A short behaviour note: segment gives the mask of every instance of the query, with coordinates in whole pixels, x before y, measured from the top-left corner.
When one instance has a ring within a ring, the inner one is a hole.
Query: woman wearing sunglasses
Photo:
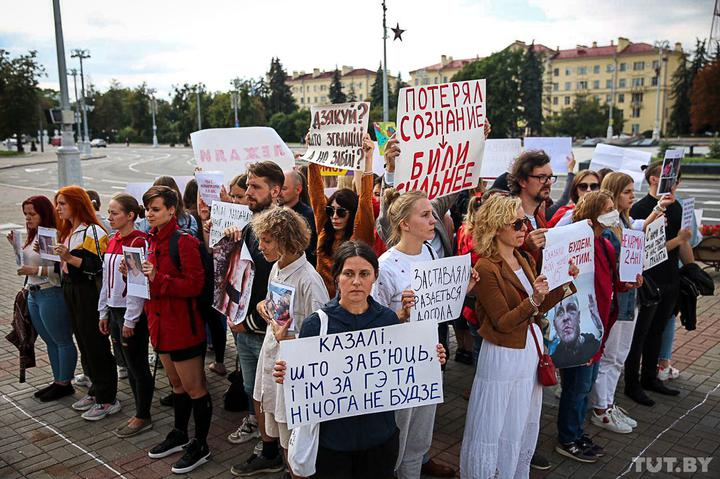
[[[473,291],[477,299],[476,308],[480,326],[479,333],[483,338],[468,409],[460,459],[461,478],[508,477],[528,477],[531,459],[537,442],[542,403],[542,387],[537,377],[539,353],[536,341],[543,347],[541,327],[544,314],[564,297],[574,291],[572,282],[549,291],[547,279],[544,275],[536,276],[534,259],[519,249],[524,243],[527,226],[521,200],[517,198],[495,195],[480,207],[473,233],[475,248],[482,258],[474,265],[480,277]],[[570,265],[570,275],[577,276],[578,268]]]
[[[571,202],[566,205],[559,208],[547,223],[548,227],[562,226],[567,225],[572,223],[572,212],[579,200],[586,194],[591,191],[598,191],[601,185],[600,178],[597,172],[590,170],[583,170],[576,175],[573,180],[570,195]]]
[[[308,188],[318,234],[317,249],[317,270],[322,277],[331,298],[335,296],[336,289],[331,272],[333,263],[332,258],[334,253],[341,244],[349,240],[358,240],[370,245],[374,244],[374,219],[372,202],[373,192],[373,179],[372,166],[374,145],[369,135],[365,133],[363,140],[364,169],[354,171],[354,186],[359,195],[347,188],[338,189],[329,198],[325,197],[323,181],[318,164],[310,163],[308,169]]]

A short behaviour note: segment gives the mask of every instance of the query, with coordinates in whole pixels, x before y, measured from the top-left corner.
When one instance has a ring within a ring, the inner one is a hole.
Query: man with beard
[[[310,228],[311,236],[309,245],[305,252],[308,261],[314,266],[316,265],[317,232],[315,222],[314,214],[311,207],[307,187],[307,179],[298,171],[293,169],[284,172],[285,177],[278,203],[283,206],[290,208],[305,218]]]
[[[259,455],[254,453],[243,463],[233,466],[233,470],[238,472],[243,476],[261,473],[279,472],[284,469],[283,458],[279,451],[278,438],[272,438],[266,434],[264,416],[260,403],[252,400],[258,359],[264,339],[267,324],[257,311],[256,307],[259,302],[265,300],[272,263],[266,261],[259,248],[259,241],[248,224],[243,230],[233,227],[227,229],[225,233],[236,241],[242,240],[247,247],[255,266],[255,275],[251,289],[248,314],[244,321],[230,327],[235,337],[239,362],[243,378],[243,387],[249,398],[249,413],[237,431],[227,436],[230,442],[236,444],[244,443],[260,436],[262,440],[262,451]],[[268,160],[248,165],[246,199],[248,207],[254,215],[273,207],[277,202],[285,180],[282,168]]]
[[[581,362],[586,362],[600,349],[600,341],[591,333],[581,333],[580,324],[580,309],[576,295],[571,295],[555,306],[554,325],[560,341],[552,357],[556,367],[561,368],[569,366],[576,366]],[[590,307],[590,313],[597,324],[600,320],[597,316],[597,311]]]

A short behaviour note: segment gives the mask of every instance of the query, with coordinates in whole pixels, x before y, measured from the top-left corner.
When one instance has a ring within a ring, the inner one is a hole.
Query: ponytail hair
[[[123,212],[127,214],[134,214],[133,221],[137,220],[140,216],[142,209],[138,202],[132,195],[125,193],[116,193],[111,199],[115,201],[120,205]]]
[[[401,223],[409,218],[412,213],[414,205],[418,200],[427,198],[427,194],[423,191],[418,190],[405,192],[401,194],[394,188],[390,188],[385,191],[384,196],[385,201],[388,206],[388,216],[391,228],[387,243],[389,247],[393,246],[399,242],[401,238]]]

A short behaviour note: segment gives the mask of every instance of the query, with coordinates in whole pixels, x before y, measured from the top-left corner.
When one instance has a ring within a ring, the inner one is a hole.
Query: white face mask
[[[597,222],[606,227],[613,227],[618,225],[620,221],[620,216],[618,210],[612,210],[612,211],[601,215],[597,217]]]

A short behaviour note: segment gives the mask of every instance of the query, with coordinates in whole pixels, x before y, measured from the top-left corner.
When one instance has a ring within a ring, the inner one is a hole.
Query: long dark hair
[[[349,189],[343,188],[334,192],[327,201],[328,207],[335,201],[342,207],[348,209],[348,221],[343,233],[342,243],[350,239],[353,233],[355,216],[358,208],[358,195]],[[323,227],[326,234],[322,248],[325,253],[330,257],[333,253],[333,247],[335,239],[335,230],[332,224],[332,217],[328,216]]]
[[[32,196],[23,201],[21,207],[24,214],[24,207],[29,204],[33,206],[35,211],[40,217],[40,221],[39,226],[51,228],[56,228],[58,223],[57,218],[57,213],[51,201],[46,197],[42,195],[35,195],[37,196]],[[34,240],[37,233],[37,228],[27,229],[27,237],[24,247],[26,247]]]

